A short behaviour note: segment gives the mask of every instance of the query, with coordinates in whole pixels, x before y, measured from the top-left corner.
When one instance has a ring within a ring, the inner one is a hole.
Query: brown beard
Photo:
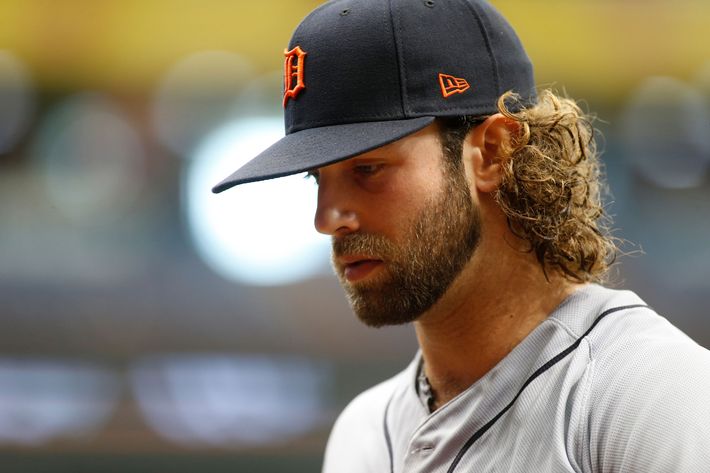
[[[443,295],[471,258],[480,240],[481,220],[479,210],[473,202],[462,170],[445,167],[446,184],[415,218],[404,236],[403,244],[397,244],[380,235],[356,233],[333,239],[333,253],[334,267],[353,310],[362,322],[369,326],[376,327],[409,323],[415,320],[434,305]],[[344,269],[335,264],[335,257],[349,254],[364,254],[384,261],[382,272],[369,280],[351,285],[344,277]]]

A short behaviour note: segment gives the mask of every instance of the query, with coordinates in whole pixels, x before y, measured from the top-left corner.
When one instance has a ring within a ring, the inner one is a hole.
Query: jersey
[[[358,396],[343,410],[330,434],[322,473],[584,472],[607,473],[710,472],[710,353],[653,311],[633,292],[612,290],[598,285],[587,285],[572,294],[485,376],[431,414],[416,389],[420,352],[404,371]]]

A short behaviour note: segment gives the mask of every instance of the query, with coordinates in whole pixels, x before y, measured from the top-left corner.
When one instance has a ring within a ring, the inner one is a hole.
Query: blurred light
[[[9,52],[0,50],[0,154],[6,153],[21,139],[29,123],[30,118],[35,108],[35,99],[29,77],[22,63]]]
[[[186,157],[192,152],[194,147],[207,132],[233,117],[235,113],[235,103],[238,99],[244,86],[253,76],[252,66],[238,54],[222,51],[205,51],[188,56],[176,64],[165,76],[157,91],[153,106],[153,122],[162,143],[179,156]]]
[[[283,441],[308,432],[320,425],[324,419],[323,410],[324,389],[327,372],[323,367],[306,361],[288,358],[221,356],[184,356],[150,358],[138,362],[131,371],[132,386],[140,408],[149,424],[164,437],[181,444],[205,444],[215,446],[233,444],[255,445]]]
[[[137,132],[118,107],[109,100],[97,94],[81,94],[68,99],[57,107],[44,121],[38,135],[35,153],[43,172],[48,194],[54,205],[67,216],[79,222],[88,223],[117,218],[137,201],[146,179],[144,167],[144,151]]]
[[[197,151],[188,171],[184,195],[190,231],[198,252],[207,264],[222,276],[257,285],[271,285],[288,284],[328,270],[329,241],[327,237],[316,233],[313,224],[316,202],[316,186],[301,175],[239,186],[217,195],[211,193],[212,187],[254,156],[283,136],[282,120],[274,118],[258,118],[234,122],[209,135]]]
[[[120,391],[117,377],[88,363],[32,360],[2,359],[0,363],[0,442],[24,444],[38,444],[61,436],[84,435],[101,427],[112,413]]]
[[[694,82],[705,96],[706,103],[710,108],[710,60],[708,60],[700,67],[696,75]]]
[[[661,187],[675,189],[696,187],[703,183],[710,164],[710,111],[707,107],[705,97],[696,89],[676,79],[665,77],[654,77],[646,80],[635,92],[627,105],[622,118],[622,136],[627,146],[627,155],[635,170],[651,182]]]
[[[279,70],[266,73],[256,77],[244,86],[234,106],[234,113],[235,119],[240,118],[253,118],[254,116],[279,117],[283,115],[283,71]]]

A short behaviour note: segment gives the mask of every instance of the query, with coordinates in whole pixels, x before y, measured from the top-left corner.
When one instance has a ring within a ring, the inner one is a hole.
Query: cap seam
[[[466,5],[472,12],[480,28],[483,35],[485,45],[492,63],[493,71],[493,75],[495,86],[496,92],[499,97],[502,93],[500,86],[498,61],[493,52],[490,39],[486,25],[478,8],[470,2],[464,1]]]
[[[494,110],[489,113],[495,113],[495,108],[487,104],[477,106],[463,106],[440,108],[436,111],[429,111],[425,110],[414,112],[412,116],[449,116],[442,113],[443,112],[456,112],[465,115],[475,115],[479,113],[485,113],[490,110]]]
[[[358,117],[352,117],[345,121],[340,122],[326,121],[322,121],[310,122],[298,127],[292,127],[287,134],[296,132],[311,128],[333,126],[370,121],[375,121],[376,119],[397,120],[418,118],[432,116],[442,116],[440,112],[458,112],[467,114],[483,112],[490,109],[490,105],[484,104],[476,107],[466,106],[462,107],[458,106],[442,108],[435,110],[428,110],[414,111],[410,114],[404,117],[394,114],[380,114]]]
[[[401,35],[401,25],[399,26],[395,23],[393,0],[388,0],[389,12],[395,51],[397,62],[399,80],[400,102],[403,118],[408,116],[407,106],[405,106],[407,93],[406,92],[406,75],[404,72],[406,68],[405,61],[400,42]]]
[[[386,114],[372,115],[365,117],[353,117],[348,119],[348,121],[337,122],[329,121],[320,121],[308,123],[302,128],[290,129],[287,134],[293,133],[307,129],[341,125],[347,124],[367,122],[370,121],[379,121],[376,119],[386,119],[384,121],[405,120],[417,118],[435,116],[433,113],[423,113],[420,115],[403,117],[395,114]]]

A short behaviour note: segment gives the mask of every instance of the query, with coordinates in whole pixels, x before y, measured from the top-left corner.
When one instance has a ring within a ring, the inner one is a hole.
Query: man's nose
[[[346,191],[342,186],[321,176],[318,191],[318,200],[314,223],[316,230],[321,233],[333,236],[343,236],[359,229],[359,220]]]

